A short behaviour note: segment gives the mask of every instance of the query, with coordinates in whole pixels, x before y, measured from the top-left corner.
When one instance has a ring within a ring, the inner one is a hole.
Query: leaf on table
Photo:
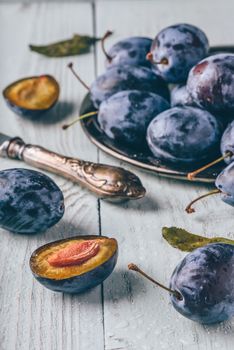
[[[95,37],[85,36],[76,34],[70,39],[51,44],[42,46],[30,45],[28,46],[31,50],[48,57],[61,57],[77,55],[84,54],[90,52],[90,49],[93,44],[100,39]]]
[[[172,246],[181,250],[182,251],[187,251],[189,252],[194,250],[195,249],[211,243],[223,243],[234,244],[234,240],[229,239],[222,237],[217,237],[209,238],[193,234],[183,229],[175,227],[163,227],[162,230],[162,234],[165,240]]]

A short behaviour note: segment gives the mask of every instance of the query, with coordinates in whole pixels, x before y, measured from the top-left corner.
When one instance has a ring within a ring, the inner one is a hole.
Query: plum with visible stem
[[[214,156],[218,151],[222,129],[221,125],[211,113],[194,107],[184,106],[186,107],[175,107],[167,110],[161,113],[155,118],[150,123],[147,130],[147,139],[148,145],[154,156],[158,159],[169,164],[186,165],[190,166],[195,163],[200,164]]]
[[[230,164],[233,160],[234,162],[234,121],[228,125],[223,134],[221,140],[220,149],[221,147],[221,152],[224,157],[224,161],[228,164]]]
[[[202,167],[191,172],[187,174],[188,180],[192,180],[200,173],[214,165],[222,161],[225,161],[225,163],[229,164],[234,161],[234,121],[228,125],[223,134],[221,140],[220,147],[222,155],[222,156],[214,160]]]
[[[169,292],[173,306],[180,313],[184,316],[194,321],[204,324],[213,324],[222,322],[229,319],[234,316],[234,290],[233,286],[234,274],[234,245],[219,243],[205,245],[197,249],[190,253],[178,264],[171,277],[169,288],[156,281],[145,273],[134,264],[129,264],[129,269],[139,273],[155,284],[163,288]]]
[[[232,162],[226,167],[224,169],[217,177],[215,181],[216,189],[205,194],[195,199],[191,202],[189,204],[185,209],[187,213],[191,213],[195,212],[195,210],[192,205],[201,199],[209,196],[215,194],[220,194],[222,200],[226,203],[232,206],[234,206],[234,162]]]
[[[216,179],[215,184],[217,188],[218,188],[220,192],[221,198],[224,202],[232,206],[234,206],[234,163],[232,162],[220,173]]]
[[[183,298],[181,301],[173,295],[171,297],[172,303],[176,310],[189,319],[205,324],[212,324],[224,321],[234,316],[234,290],[233,286],[234,274],[234,246],[229,244],[217,243],[215,244],[209,244],[203,247],[199,248],[188,254],[176,268],[172,275],[170,283],[170,288],[179,291]]]
[[[96,108],[101,104],[100,103],[107,99],[107,98],[120,91],[127,90],[135,90],[146,91],[150,92],[155,93],[169,100],[169,91],[167,86],[165,82],[157,75],[150,69],[146,67],[135,66],[131,65],[122,65],[120,66],[114,66],[109,69],[104,73],[97,78],[91,85],[90,90],[91,98]]]
[[[113,32],[107,31],[102,40],[102,50],[105,55],[106,59],[106,66],[107,68],[111,67],[115,65],[120,65],[125,64],[141,66],[151,67],[151,63],[145,58],[150,49],[152,43],[152,39],[145,37],[135,36],[137,37],[129,37],[121,40],[114,44],[107,52],[104,46],[104,43],[107,37],[109,37]]]
[[[168,100],[169,100],[169,90],[166,84],[161,77],[157,75],[150,69],[146,67],[137,66],[131,65],[117,65],[109,68],[106,72],[99,76],[97,78],[91,85],[90,88],[86,85],[82,79],[77,75],[73,68],[72,62],[68,66],[72,71],[73,73],[86,89],[88,89],[90,93],[90,97],[95,107],[98,108],[102,102],[111,96],[120,91],[127,90],[135,90],[152,92],[161,96]]]
[[[150,52],[148,53],[147,58],[155,65],[155,69],[166,82],[173,83],[184,83],[186,80],[189,72],[192,67],[205,57],[207,56],[209,48],[208,40],[204,32],[196,26],[184,23],[173,25],[163,29],[159,32],[153,41]]]
[[[135,90],[127,90],[125,91],[121,91],[111,96],[100,104],[99,110],[90,112],[79,117],[68,124],[63,125],[63,129],[67,129],[81,119],[88,118],[94,115],[97,115],[97,120],[102,131],[112,140],[120,145],[128,146],[137,151],[142,151],[148,149],[146,139],[146,133],[148,125],[153,118],[163,111],[170,108],[169,102],[162,97],[153,93]]]

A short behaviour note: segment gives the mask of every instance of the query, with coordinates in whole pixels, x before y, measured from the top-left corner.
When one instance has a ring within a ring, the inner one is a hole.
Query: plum
[[[128,265],[129,269],[138,272],[155,284],[161,287],[169,292],[173,306],[180,313],[184,316],[194,321],[204,324],[215,324],[230,319],[234,314],[234,245],[221,243],[213,243],[196,249],[187,255],[176,267],[171,277],[169,288],[154,280],[135,265],[131,264]]]
[[[172,303],[176,310],[189,319],[205,324],[219,323],[228,319],[234,316],[234,246],[229,244],[216,243],[206,245],[195,250],[186,256],[176,268],[172,275],[170,283],[170,288],[179,292],[182,297],[180,300],[174,293],[171,296]]]
[[[232,162],[220,173],[216,179],[215,184],[217,188],[218,188],[220,192],[221,198],[224,202],[232,206],[234,206],[234,163]]]
[[[58,83],[55,78],[49,75],[43,75],[39,76],[35,76],[26,78],[16,81],[8,86],[3,90],[3,96],[8,106],[17,114],[26,117],[37,118],[52,108],[56,103],[58,101],[60,88]]]
[[[186,80],[190,69],[208,54],[209,45],[208,40],[204,32],[200,29],[190,24],[182,23],[170,26],[163,29],[158,33],[153,41],[150,52],[147,56],[150,61],[155,64],[155,69],[161,77],[170,83],[184,83]]]
[[[158,114],[166,109],[170,108],[169,104],[165,99],[158,95],[148,92],[133,90],[118,92],[106,100],[101,103],[98,115],[98,121],[101,128],[108,137],[120,144],[128,145],[136,149],[141,149],[141,150],[147,146],[146,141],[146,133],[147,127],[152,119]]]
[[[203,162],[213,156],[218,152],[222,129],[221,125],[211,113],[197,108],[187,106],[185,107],[174,107],[163,112],[153,119],[149,125],[147,131],[147,139],[148,145],[154,156],[158,159],[166,163],[174,164],[189,165]]]
[[[108,52],[103,50],[106,56],[106,67],[108,68],[114,65],[121,65],[125,64],[141,66],[151,67],[151,63],[145,58],[150,49],[152,43],[152,39],[146,37],[142,37],[130,37],[119,41],[112,46]]]
[[[120,91],[127,90],[136,90],[152,92],[157,94],[169,100],[169,91],[167,86],[163,79],[157,75],[150,69],[146,67],[127,65],[115,66],[111,67],[104,73],[97,78],[92,84],[90,88],[90,93],[91,99],[95,107],[98,108],[102,102],[114,94]]]
[[[234,54],[224,53],[226,54],[217,54],[206,58],[193,67],[189,73],[187,84],[187,89],[195,103],[208,110],[220,113],[224,116],[228,113],[232,113],[232,117],[233,119],[234,107]]]
[[[30,259],[30,266],[34,277],[44,286],[49,289],[57,292],[70,293],[81,293],[102,283],[112,272],[116,264],[118,255],[118,244],[115,239],[102,236],[87,235],[74,237],[52,242],[42,246],[35,250]]]
[[[234,161],[234,121],[228,125],[223,134],[221,138],[220,147],[222,155],[222,156],[214,160],[202,167],[191,172],[187,174],[187,176],[189,180],[193,180],[198,174],[216,164],[222,161],[224,161],[228,164],[229,164]]]
[[[230,164],[233,160],[234,162],[234,121],[228,125],[223,134],[221,140],[220,149],[221,147],[221,152],[223,156],[224,161],[228,164]]]
[[[18,168],[20,169],[7,169],[0,172],[0,227],[13,232],[31,234],[45,231],[50,227],[56,224],[62,217],[64,213],[64,200],[62,192],[52,179],[42,173],[32,170]]]
[[[234,162],[231,162],[217,177],[215,181],[215,186],[218,188],[216,189],[204,194],[190,202],[188,206],[185,209],[188,214],[195,212],[195,209],[191,206],[195,203],[201,199],[209,196],[215,194],[220,194],[222,200],[226,203],[232,206],[234,206]]]
[[[188,106],[192,106],[197,107],[189,94],[187,90],[186,85],[177,85],[171,90],[170,99],[171,103],[171,107],[179,106],[183,106],[187,105]]]

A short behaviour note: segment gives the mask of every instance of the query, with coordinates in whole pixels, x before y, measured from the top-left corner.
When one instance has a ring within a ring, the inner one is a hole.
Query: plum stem
[[[187,177],[189,180],[193,180],[198,174],[212,166],[218,163],[227,158],[232,156],[234,154],[230,151],[228,151],[221,157],[220,157],[213,161],[198,169],[194,171],[187,174]]]
[[[63,130],[69,129],[68,128],[76,123],[80,120],[90,117],[97,114],[99,112],[97,111],[93,111],[88,113],[87,113],[80,116],[74,120],[70,123],[68,124],[64,124],[62,127]]]
[[[187,207],[185,209],[186,212],[190,214],[196,211],[194,210],[196,209],[192,208],[192,206],[193,204],[201,199],[202,199],[211,195],[217,194],[222,192],[220,191],[222,190],[216,189],[214,190],[213,190],[205,194],[198,197],[189,203]]]
[[[90,90],[89,86],[85,83],[75,71],[73,67],[73,63],[71,62],[70,62],[67,67],[71,70],[73,74],[84,87],[89,91],[90,91]]]
[[[163,58],[159,61],[154,61],[153,56],[154,55],[150,52],[146,55],[146,59],[149,60],[152,64],[161,65],[159,64],[167,65],[168,63],[168,59],[164,57],[165,58]]]
[[[171,289],[163,285],[148,275],[143,271],[136,265],[132,263],[131,263],[129,264],[128,265],[128,269],[133,271],[137,272],[153,283],[162,288],[168,292],[174,295],[177,299],[182,300],[183,298],[181,294],[178,291],[174,290]]]
[[[105,40],[110,36],[114,33],[113,32],[108,30],[103,36],[101,40],[101,44],[102,50],[105,56],[109,63],[110,62],[112,61],[112,57],[108,54],[105,48]]]

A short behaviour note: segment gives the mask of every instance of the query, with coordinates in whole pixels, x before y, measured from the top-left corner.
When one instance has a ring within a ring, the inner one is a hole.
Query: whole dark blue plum
[[[64,214],[64,200],[62,192],[52,179],[45,175],[36,171],[25,169],[7,169],[0,172],[0,227],[16,233],[25,233],[30,234],[44,231],[58,222]]]
[[[234,206],[234,163],[232,162],[220,173],[216,179],[215,183],[216,187],[220,190],[221,199],[226,203],[232,206]]]
[[[215,244],[209,244],[203,247],[197,249],[187,255],[176,268],[172,275],[170,283],[170,288],[178,292],[181,298],[177,297],[175,294],[171,294],[171,298],[174,308],[184,316],[192,320],[205,324],[210,324],[222,322],[234,316],[234,245],[219,243]]]
[[[130,37],[119,41],[112,46],[108,52],[107,56],[106,65],[108,68],[114,65],[122,65],[124,64],[135,65],[151,67],[151,63],[145,58],[150,49],[152,43],[152,39],[144,37]]]
[[[201,109],[205,109],[204,108],[195,103],[195,102],[191,96],[188,92],[187,87],[186,85],[178,85],[171,89],[170,95],[171,107],[182,106],[187,106],[196,107]],[[213,113],[213,114],[219,121],[223,126],[223,130],[224,129],[230,121],[230,116],[225,115],[214,112]]]
[[[192,107],[175,107],[163,112],[151,121],[147,131],[147,141],[150,149],[156,158],[168,163],[185,164],[190,165],[203,162],[218,153],[219,144],[221,136],[222,128],[220,124],[213,115],[206,111]]]
[[[200,62],[194,67],[191,70],[188,77],[187,86],[188,91],[195,103],[203,107],[208,110],[216,112],[221,112],[225,117],[225,113],[232,113],[232,117],[233,119],[234,107],[234,54],[218,54],[206,58]]]
[[[159,32],[153,41],[148,59],[155,63],[155,69],[168,83],[182,83],[186,81],[190,69],[208,54],[209,45],[208,40],[204,32],[200,29],[192,25],[183,23],[170,26],[165,28]]]
[[[188,92],[186,86],[187,85],[176,85],[171,91],[170,99],[171,103],[171,107],[180,106],[194,106],[195,108],[195,104]]]
[[[93,83],[90,88],[91,99],[95,107],[98,108],[101,103],[102,102],[114,94],[120,91],[127,90],[136,90],[147,91],[155,93],[169,100],[169,91],[167,86],[163,79],[154,73],[153,73],[151,69],[144,67],[129,65],[123,65],[121,66],[114,66],[110,68],[103,74],[98,77]]]
[[[224,161],[228,164],[230,164],[233,160],[234,162],[234,121],[230,123],[225,130],[222,136],[221,141],[220,148],[221,146],[221,152],[224,157]],[[224,156],[228,154],[230,155],[228,156]]]
[[[135,149],[143,149],[146,145],[146,131],[149,124],[152,119],[161,112],[169,108],[170,108],[169,104],[165,99],[158,95],[148,92],[132,90],[127,91],[122,91],[115,94],[100,104],[98,116],[98,121],[101,128],[108,137],[120,144],[126,144],[133,147]]]

